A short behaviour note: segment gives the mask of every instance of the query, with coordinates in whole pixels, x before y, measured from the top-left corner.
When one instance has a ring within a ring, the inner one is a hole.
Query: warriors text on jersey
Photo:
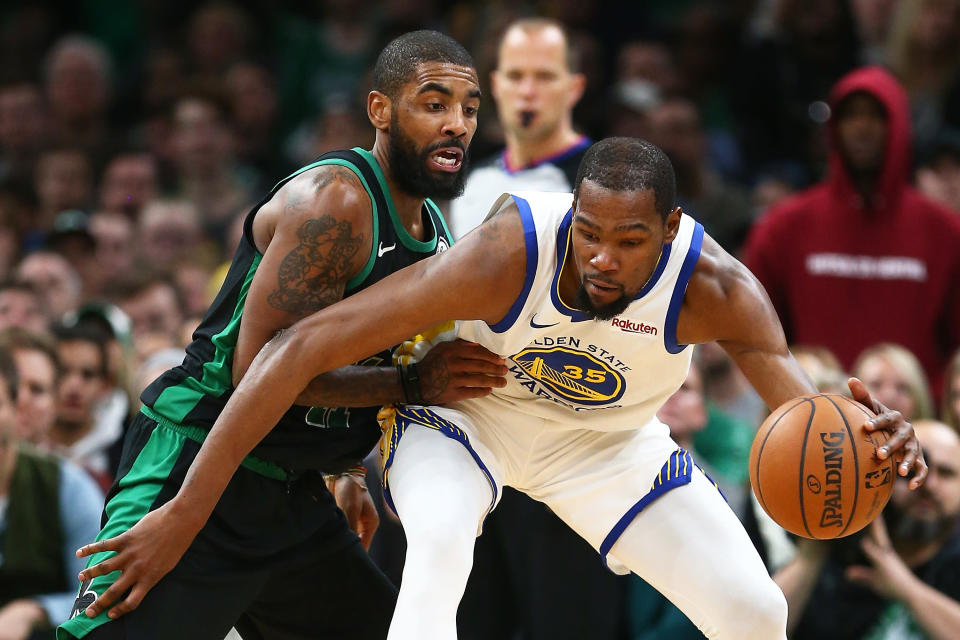
[[[494,352],[508,357],[508,386],[493,391],[493,396],[509,405],[516,412],[550,420],[570,428],[609,431],[639,428],[651,420],[667,398],[680,388],[688,371],[693,350],[676,343],[676,325],[688,282],[699,257],[704,228],[689,216],[682,216],[677,237],[664,247],[654,272],[625,312],[611,320],[599,321],[563,303],[558,294],[560,275],[571,238],[572,194],[522,193],[514,195],[523,223],[528,258],[523,290],[504,319],[492,326],[480,321],[461,322],[458,337],[478,342]]]
[[[340,165],[352,171],[364,186],[372,202],[372,242],[370,255],[363,270],[346,284],[344,297],[360,291],[392,273],[419,260],[450,248],[451,237],[440,211],[432,201],[427,200],[422,211],[426,240],[421,242],[410,235],[399,219],[384,176],[373,156],[368,151],[357,149],[327,153],[282,181],[249,213],[245,222],[243,236],[221,290],[194,335],[183,364],[166,372],[145,390],[141,398],[149,411],[175,423],[210,428],[233,392],[231,366],[247,292],[262,257],[253,242],[252,225],[258,210],[289,180],[305,171],[321,165]],[[291,470],[316,469],[332,472],[365,456],[376,443],[380,433],[376,418],[377,408],[333,409],[293,406],[253,451],[253,455]],[[386,351],[364,360],[361,364],[390,364],[390,352]]]

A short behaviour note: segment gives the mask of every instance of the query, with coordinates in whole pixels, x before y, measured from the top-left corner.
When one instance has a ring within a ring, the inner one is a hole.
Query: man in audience
[[[941,422],[921,421],[913,424],[930,469],[925,484],[911,492],[905,479],[896,478],[893,496],[883,515],[860,534],[836,541],[801,540],[796,559],[773,577],[782,588],[789,603],[788,631],[795,640],[848,640],[856,638],[883,640],[950,640],[960,628],[960,479],[960,434]]]
[[[0,636],[6,640],[39,640],[53,637],[53,626],[68,617],[75,595],[75,578],[85,563],[74,554],[76,547],[97,534],[103,497],[96,485],[84,472],[65,460],[42,453],[18,440],[16,433],[17,370],[9,351],[0,346]]]
[[[18,327],[13,327],[0,332],[0,348],[5,348],[13,357],[17,368],[19,383],[17,396],[18,418],[18,437],[22,440],[42,447],[46,446],[57,415],[57,403],[56,392],[60,374],[59,358],[55,341],[49,334],[32,332]]]
[[[830,168],[827,180],[775,206],[753,229],[745,250],[745,263],[764,285],[780,317],[789,343],[825,346],[835,353],[846,369],[864,348],[882,342],[895,342],[911,350],[923,364],[934,389],[940,389],[948,356],[960,343],[960,217],[926,198],[908,184],[911,138],[907,95],[894,77],[879,67],[866,67],[850,72],[835,85],[830,100]],[[865,320],[863,315],[881,299],[897,300],[896,305],[885,305],[882,313]]]
[[[94,477],[105,491],[112,482],[120,452],[117,443],[122,436],[123,426],[118,420],[98,421],[95,409],[97,402],[107,391],[109,377],[105,336],[87,326],[70,328],[59,326],[54,330],[62,372],[58,388],[57,417],[50,435],[51,445],[53,449],[84,468]]]

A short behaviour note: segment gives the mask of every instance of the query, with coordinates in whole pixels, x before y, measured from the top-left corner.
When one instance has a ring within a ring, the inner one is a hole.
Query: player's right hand
[[[478,344],[460,339],[442,342],[433,347],[417,365],[421,379],[422,396],[426,404],[442,404],[460,400],[485,396],[492,392],[493,388],[501,388],[505,386],[508,371],[503,358]]]
[[[92,618],[109,609],[108,616],[115,619],[137,608],[148,591],[177,564],[199,531],[188,519],[179,517],[174,511],[174,505],[171,501],[149,513],[129,530],[115,537],[85,545],[76,552],[77,557],[86,557],[96,553],[112,551],[116,554],[81,571],[78,578],[81,582],[119,570],[121,574],[114,583],[85,610],[87,616]]]

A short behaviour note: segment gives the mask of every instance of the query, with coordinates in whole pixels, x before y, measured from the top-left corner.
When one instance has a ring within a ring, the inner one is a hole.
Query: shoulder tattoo
[[[283,259],[280,265],[276,289],[268,295],[267,301],[273,308],[295,314],[308,314],[330,305],[342,298],[346,282],[349,278],[352,262],[363,241],[363,233],[353,235],[352,223],[327,215],[305,221],[297,230],[298,244]]]

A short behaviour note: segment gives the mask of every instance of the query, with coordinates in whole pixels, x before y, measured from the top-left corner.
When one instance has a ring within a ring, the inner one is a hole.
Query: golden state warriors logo
[[[623,395],[625,387],[623,376],[605,363],[590,354],[566,347],[559,346],[551,348],[533,347],[525,349],[511,358],[531,378],[537,381],[542,387],[563,400],[584,405],[601,405],[613,403]]]

